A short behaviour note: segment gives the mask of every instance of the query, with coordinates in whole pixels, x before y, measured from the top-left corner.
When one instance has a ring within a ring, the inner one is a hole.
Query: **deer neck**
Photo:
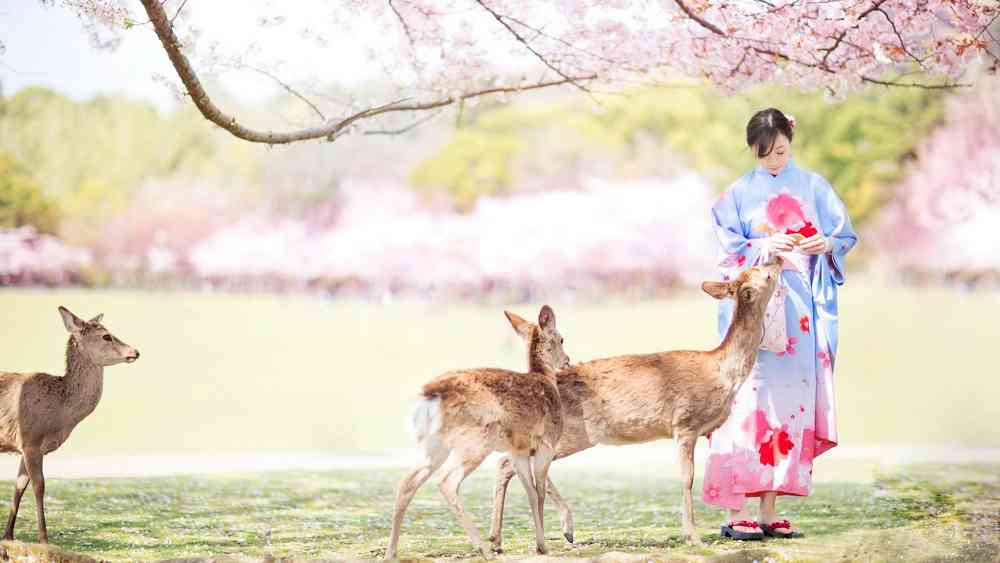
[[[84,355],[75,339],[71,337],[67,345],[66,362],[66,372],[63,380],[65,391],[65,414],[74,424],[79,422],[95,409],[101,397],[103,389],[103,367],[94,363]]]
[[[555,386],[557,383],[556,370],[551,369],[542,359],[539,354],[534,353],[534,350],[529,349],[528,360],[528,365],[529,373],[533,373],[542,374],[548,382]]]
[[[725,337],[718,350],[720,357],[720,376],[729,383],[733,390],[737,389],[750,374],[757,358],[757,354],[764,335],[763,318],[763,309],[737,302],[733,318]]]

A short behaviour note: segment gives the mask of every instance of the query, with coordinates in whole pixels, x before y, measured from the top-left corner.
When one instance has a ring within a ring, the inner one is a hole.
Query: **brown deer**
[[[736,302],[733,320],[721,344],[711,351],[676,351],[600,359],[575,365],[557,374],[557,383],[563,410],[563,432],[556,448],[555,459],[561,459],[599,444],[620,445],[640,443],[672,437],[676,440],[682,472],[683,498],[682,531],[690,543],[700,543],[694,524],[692,493],[696,439],[715,430],[728,418],[736,392],[751,373],[763,335],[764,310],[775,288],[780,270],[778,261],[770,261],[763,265],[746,270],[737,279],[727,282],[703,282],[702,289],[716,299],[733,298]],[[498,463],[491,535],[494,550],[500,552],[503,511],[507,486],[513,473],[509,459],[505,457]],[[550,480],[546,488],[562,514],[564,537],[573,543],[573,523],[571,511]]]
[[[58,307],[69,336],[66,353],[66,374],[61,377],[40,373],[0,373],[0,452],[20,454],[21,459],[4,540],[12,540],[20,501],[28,484],[32,484],[37,508],[39,544],[48,542],[44,509],[45,478],[43,472],[43,456],[61,446],[76,426],[96,408],[102,393],[104,367],[122,363],[131,363],[139,358],[139,352],[112,335],[101,323],[102,315],[98,315],[89,321],[83,321],[64,307]]]
[[[486,558],[493,556],[489,545],[483,542],[476,526],[464,509],[459,497],[459,489],[463,481],[493,451],[506,452],[527,493],[536,533],[536,550],[545,554],[542,512],[546,491],[547,474],[562,428],[561,410],[554,373],[571,364],[562,347],[563,338],[556,329],[555,316],[551,308],[545,305],[540,312],[537,326],[511,313],[505,312],[511,324],[528,345],[529,373],[487,368],[459,370],[446,373],[426,384],[412,418],[412,425],[423,459],[398,485],[389,544],[386,555],[388,559],[396,558],[399,537],[405,511],[417,489],[443,464],[445,469],[439,486],[441,493],[463,526],[473,546]]]

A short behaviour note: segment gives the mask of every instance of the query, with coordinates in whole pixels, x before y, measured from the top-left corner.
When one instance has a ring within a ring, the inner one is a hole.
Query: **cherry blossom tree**
[[[1000,80],[988,79],[975,90],[950,98],[945,122],[918,145],[915,162],[906,180],[896,187],[896,196],[885,207],[872,231],[872,242],[882,258],[892,269],[936,273],[1000,271],[1000,239],[995,233],[1000,215]]]
[[[382,64],[395,90],[381,102],[352,100],[330,110],[270,70],[240,59],[238,63],[268,76],[309,107],[316,121],[304,127],[278,132],[254,128],[218,106],[199,78],[199,60],[210,69],[214,54],[201,51],[185,15],[196,4],[187,0],[140,0],[145,13],[141,18],[118,0],[43,0],[73,9],[92,25],[96,43],[108,44],[125,28],[150,27],[159,39],[187,95],[204,117],[237,137],[256,143],[280,144],[313,139],[334,139],[392,115],[409,115],[472,102],[483,96],[504,95],[557,86],[576,88],[596,97],[601,90],[635,82],[656,83],[680,75],[704,79],[730,91],[764,83],[777,83],[805,89],[824,89],[835,95],[868,85],[934,88],[950,88],[964,83],[969,65],[978,60],[995,73],[1000,57],[993,28],[1000,10],[993,0],[651,0],[640,2],[614,0],[352,0],[331,6],[322,31],[303,29],[321,43],[325,36],[365,29],[379,41],[372,49],[372,64]],[[410,124],[395,130],[369,129],[366,133],[393,133],[421,123],[416,115]],[[284,17],[279,12],[260,25],[283,25]]]

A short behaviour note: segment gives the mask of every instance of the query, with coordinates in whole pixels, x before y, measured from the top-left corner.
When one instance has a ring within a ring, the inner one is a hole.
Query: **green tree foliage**
[[[19,163],[8,153],[0,150],[0,228],[15,228],[27,225],[31,225],[41,232],[54,233],[58,223],[58,215],[56,207],[43,193],[39,184],[24,166]]]
[[[0,102],[0,150],[6,150],[31,170],[45,194],[56,202],[64,217],[71,220],[97,220],[122,209],[143,179],[150,176],[252,178],[256,172],[254,149],[224,138],[204,124],[204,120],[188,107],[164,116],[149,104],[118,97],[100,96],[86,102],[76,102],[45,88],[29,87]]]
[[[820,96],[770,88],[732,97],[700,86],[683,88],[634,91],[625,96],[605,96],[597,108],[592,102],[561,100],[540,105],[503,107],[483,110],[435,154],[416,167],[410,179],[421,188],[445,190],[461,206],[468,206],[477,195],[502,193],[532,174],[552,172],[554,168],[608,160],[621,176],[648,174],[662,169],[663,161],[679,158],[683,164],[706,175],[720,190],[755,164],[754,156],[745,144],[745,123],[756,110],[774,106],[798,118],[794,145],[797,162],[824,175],[841,194],[857,223],[864,222],[889,194],[888,188],[903,175],[903,162],[921,136],[941,117],[941,95],[918,89],[879,89],[858,93],[838,103],[829,103]]]

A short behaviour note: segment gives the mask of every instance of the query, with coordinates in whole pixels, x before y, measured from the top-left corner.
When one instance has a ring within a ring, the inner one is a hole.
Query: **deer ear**
[[[733,297],[734,286],[730,282],[707,281],[702,283],[702,290],[709,295],[716,299],[723,299]]]
[[[539,312],[539,326],[544,330],[550,331],[555,330],[556,326],[555,315],[553,310],[549,305],[544,305]]]
[[[92,324],[99,324],[103,318],[103,313],[101,313],[96,316],[90,320],[88,322]]]
[[[78,334],[85,326],[85,322],[74,314],[61,305],[58,309],[62,317],[65,327],[69,333]]]
[[[504,313],[514,330],[524,338],[529,338],[531,333],[531,325],[528,321],[513,313],[505,310]]]

